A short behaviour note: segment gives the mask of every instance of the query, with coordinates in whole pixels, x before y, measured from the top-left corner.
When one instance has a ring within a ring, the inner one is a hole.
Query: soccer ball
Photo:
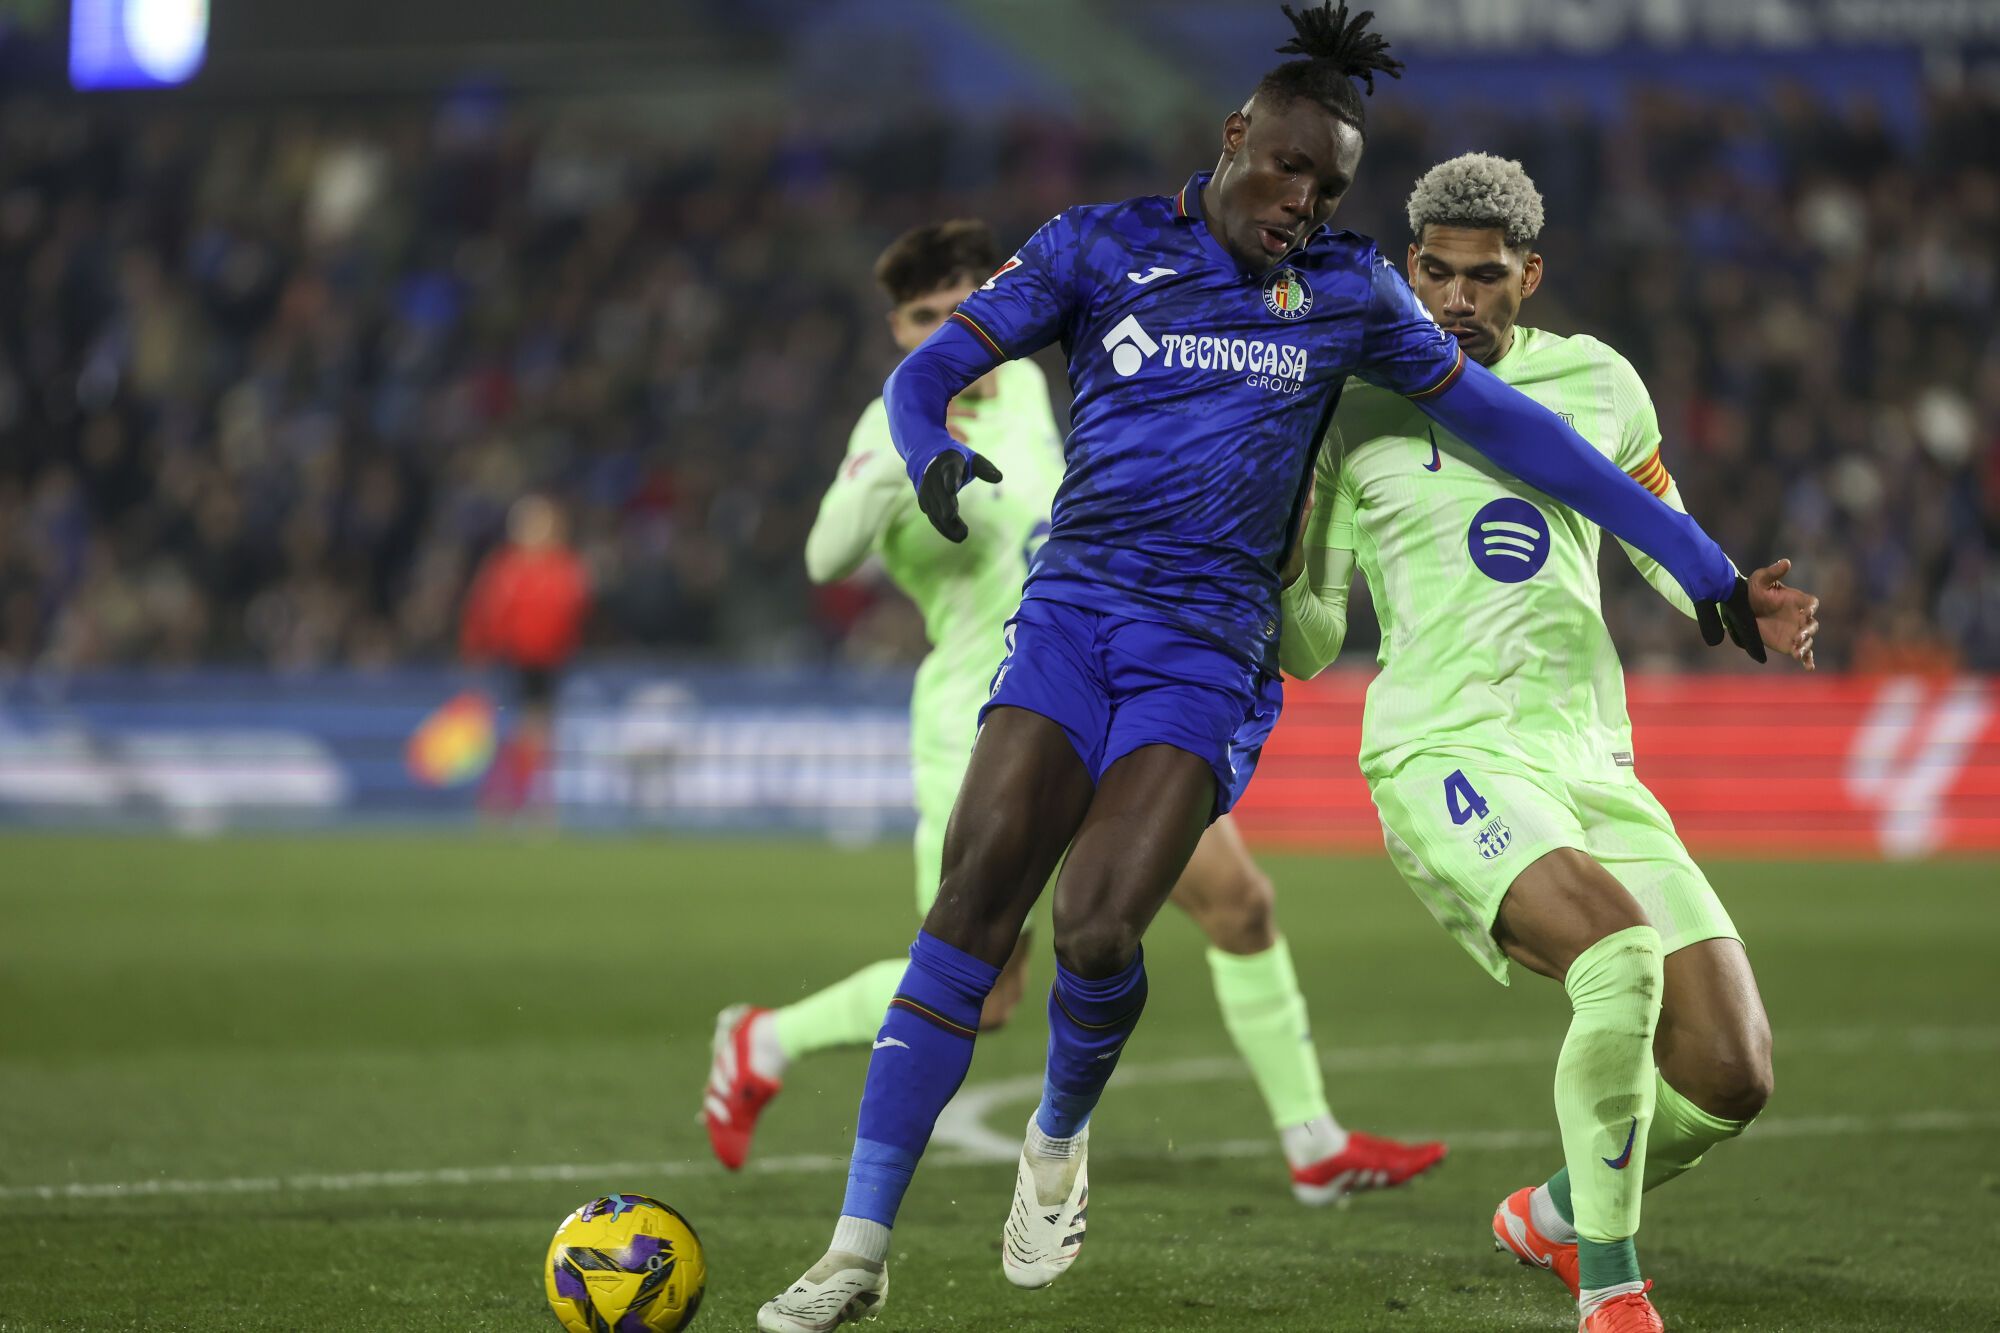
[[[554,1235],[545,1264],[546,1293],[558,1321],[571,1333],[675,1333],[693,1322],[705,1287],[706,1267],[701,1243],[693,1228],[676,1210],[652,1198],[636,1194],[614,1194],[588,1202],[564,1219]]]

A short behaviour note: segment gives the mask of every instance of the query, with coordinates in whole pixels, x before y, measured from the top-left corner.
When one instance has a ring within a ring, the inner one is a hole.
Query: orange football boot
[[[1495,1211],[1492,1224],[1496,1249],[1511,1252],[1521,1264],[1539,1268],[1552,1272],[1562,1280],[1574,1300],[1579,1296],[1580,1280],[1578,1247],[1575,1242],[1559,1243],[1547,1239],[1534,1226],[1529,1202],[1535,1186],[1519,1189],[1504,1200]]]
[[[1648,1298],[1652,1283],[1647,1279],[1641,1291],[1624,1294],[1603,1303],[1580,1321],[1577,1333],[1664,1333],[1663,1320]]]

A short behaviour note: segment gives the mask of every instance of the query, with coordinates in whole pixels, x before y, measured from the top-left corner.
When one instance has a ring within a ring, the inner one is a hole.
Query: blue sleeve
[[[972,452],[953,439],[945,429],[946,409],[954,397],[993,368],[1000,360],[974,332],[948,318],[926,341],[908,355],[886,381],[883,394],[891,437],[914,487],[932,461],[949,448],[969,458]]]
[[[998,359],[1006,360],[1028,356],[1056,340],[1068,325],[1078,305],[1076,269],[1078,235],[1071,215],[1065,212],[1047,222],[979,288],[960,304],[952,317],[976,334]]]
[[[1734,587],[1735,568],[1719,547],[1689,516],[1668,507],[1587,442],[1553,412],[1509,386],[1480,364],[1467,362],[1452,381],[1429,395],[1412,398],[1417,407],[1499,466],[1659,561],[1694,600],[1725,600]]]
[[[1371,290],[1358,373],[1365,381],[1412,399],[1443,391],[1459,373],[1466,360],[1456,340],[1441,329],[1415,295],[1399,271],[1377,253],[1371,265]]]

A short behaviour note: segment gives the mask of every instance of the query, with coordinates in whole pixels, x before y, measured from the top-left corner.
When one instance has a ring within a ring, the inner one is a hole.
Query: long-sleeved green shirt
[[[1315,509],[1305,533],[1306,572],[1284,591],[1280,664],[1294,676],[1314,676],[1335,658],[1345,634],[1348,587],[1357,564],[1367,580],[1381,626],[1380,673],[1370,686],[1364,715],[1361,766],[1370,777],[1389,773],[1412,754],[1439,748],[1497,752],[1583,778],[1633,763],[1621,668],[1602,615],[1597,568],[1600,530],[1571,510],[1502,472],[1398,396],[1356,382],[1345,393],[1315,474]],[[1492,367],[1496,375],[1569,420],[1578,432],[1670,505],[1680,508],[1678,492],[1660,459],[1660,434],[1650,398],[1629,363],[1598,340],[1517,328],[1509,353]],[[1628,545],[1625,550],[1654,588],[1690,616],[1693,606],[1667,571]]]

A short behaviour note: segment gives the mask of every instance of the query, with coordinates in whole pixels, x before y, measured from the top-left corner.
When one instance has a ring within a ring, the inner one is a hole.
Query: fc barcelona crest
[[[1312,291],[1302,275],[1290,267],[1281,267],[1266,278],[1262,289],[1264,302],[1271,313],[1284,320],[1291,321],[1304,317],[1312,308],[1313,300]]]

